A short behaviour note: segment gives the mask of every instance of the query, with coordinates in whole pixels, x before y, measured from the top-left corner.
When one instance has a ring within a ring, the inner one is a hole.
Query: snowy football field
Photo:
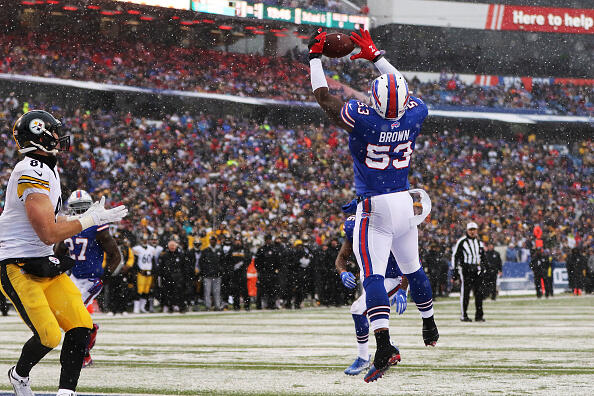
[[[282,395],[297,394],[326,395],[451,395],[470,394],[519,395],[594,395],[594,296],[560,296],[548,300],[531,297],[503,297],[495,302],[488,300],[485,305],[486,323],[463,323],[459,321],[459,299],[453,298],[436,301],[436,318],[441,337],[437,348],[424,348],[421,336],[421,320],[413,303],[402,317],[391,315],[392,337],[401,350],[402,362],[377,382],[365,385],[361,376],[349,377],[342,373],[356,356],[354,330],[348,308],[312,308],[299,311],[273,311],[137,315],[109,317],[100,313],[93,318],[101,327],[93,355],[96,365],[83,370],[79,384],[79,394],[214,395]],[[21,346],[31,334],[15,315],[6,318],[0,317],[0,395],[11,394],[5,373],[18,358]],[[40,394],[55,394],[59,369],[59,348],[49,354],[32,372],[33,390]],[[374,341],[370,336],[372,352]]]

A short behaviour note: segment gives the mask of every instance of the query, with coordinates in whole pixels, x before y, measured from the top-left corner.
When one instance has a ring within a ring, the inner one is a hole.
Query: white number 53
[[[364,163],[370,168],[374,169],[383,170],[387,169],[391,164],[396,169],[402,169],[408,167],[410,162],[410,156],[413,154],[412,143],[413,142],[409,141],[398,145],[392,150],[390,145],[379,145],[367,144],[367,155]],[[402,159],[397,158],[391,161],[390,160],[389,151],[396,153],[402,153]]]

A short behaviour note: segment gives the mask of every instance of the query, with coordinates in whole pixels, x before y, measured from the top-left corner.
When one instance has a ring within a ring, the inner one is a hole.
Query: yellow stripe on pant
[[[76,327],[92,328],[92,320],[82,301],[81,293],[68,276],[64,274],[51,278],[42,278],[27,274],[16,264],[0,265],[0,289],[13,304],[22,320],[40,338],[41,344],[52,349],[58,346],[61,338],[60,327],[66,332]]]

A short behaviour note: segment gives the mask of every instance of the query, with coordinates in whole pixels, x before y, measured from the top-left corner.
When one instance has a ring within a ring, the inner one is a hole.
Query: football
[[[338,58],[343,57],[349,54],[353,51],[355,46],[353,42],[347,34],[341,33],[328,33],[324,44],[323,51],[323,55],[332,58]]]

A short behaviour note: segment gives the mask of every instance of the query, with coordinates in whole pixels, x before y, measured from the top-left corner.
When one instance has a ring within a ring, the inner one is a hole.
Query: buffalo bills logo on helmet
[[[41,119],[35,118],[29,123],[29,128],[31,132],[37,135],[41,134],[44,130],[45,128],[45,124]]]
[[[400,125],[400,124],[397,120],[395,123],[394,121],[391,125],[391,129],[394,129],[399,127]]]

